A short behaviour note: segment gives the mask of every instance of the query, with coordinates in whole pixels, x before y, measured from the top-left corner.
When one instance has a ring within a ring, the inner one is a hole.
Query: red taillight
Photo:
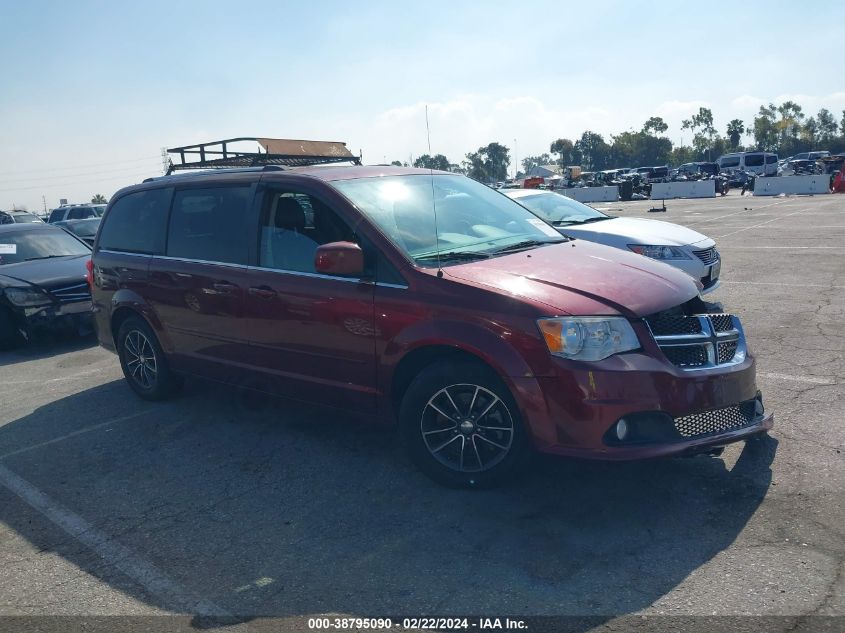
[[[93,289],[93,285],[94,281],[93,276],[93,261],[90,259],[86,261],[86,271],[87,269],[86,279],[89,286],[89,289]]]

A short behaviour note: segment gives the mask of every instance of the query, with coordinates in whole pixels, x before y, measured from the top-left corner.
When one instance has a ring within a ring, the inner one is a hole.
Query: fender
[[[534,437],[546,437],[548,410],[536,373],[522,355],[506,339],[510,332],[504,327],[488,321],[469,322],[445,320],[419,321],[404,329],[393,339],[387,342],[378,370],[378,381],[384,395],[382,415],[392,418],[392,411],[388,411],[392,398],[392,385],[396,369],[402,359],[416,350],[430,346],[448,346],[475,356],[492,368],[505,383],[519,404],[522,417],[531,428]],[[547,358],[548,352],[538,340],[538,352]]]
[[[121,308],[129,308],[140,315],[154,331],[165,353],[173,353],[174,349],[172,342],[166,332],[157,314],[145,299],[132,289],[120,288],[112,295],[109,308],[108,321],[109,329],[114,313]],[[113,331],[112,338],[116,335]]]

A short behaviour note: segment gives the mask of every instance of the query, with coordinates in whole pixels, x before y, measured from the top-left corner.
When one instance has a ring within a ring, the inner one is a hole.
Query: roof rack
[[[256,137],[239,137],[167,149],[167,153],[179,156],[180,162],[176,163],[170,160],[167,172],[168,176],[175,171],[193,169],[258,167],[274,165],[282,168],[348,162],[361,165],[361,158],[352,154],[343,142],[297,140]],[[242,142],[255,142],[259,144],[258,152],[239,149],[232,149],[229,145]]]

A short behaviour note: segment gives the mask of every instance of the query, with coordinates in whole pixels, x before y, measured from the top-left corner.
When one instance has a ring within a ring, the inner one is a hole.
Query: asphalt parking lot
[[[542,459],[532,473],[504,488],[491,491],[447,491],[428,480],[403,459],[393,432],[329,411],[316,411],[278,401],[262,401],[200,382],[189,382],[182,397],[165,403],[143,403],[123,384],[117,358],[88,341],[45,342],[0,356],[0,615],[138,615],[167,613],[295,618],[328,612],[361,615],[595,615],[609,618],[629,614],[805,616],[845,614],[845,336],[845,195],[753,199],[733,193],[724,199],[668,201],[666,213],[650,213],[651,201],[597,205],[617,214],[677,222],[714,237],[723,257],[722,286],[710,296],[741,316],[758,364],[758,384],[777,420],[769,440],[729,446],[723,455],[614,465]],[[772,620],[772,630],[789,630],[795,620]]]

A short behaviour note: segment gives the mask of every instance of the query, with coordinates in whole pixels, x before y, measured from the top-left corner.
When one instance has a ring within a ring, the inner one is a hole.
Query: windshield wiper
[[[588,218],[581,220],[560,220],[552,222],[553,226],[560,226],[576,224],[583,224],[590,223],[612,219],[611,216],[603,216],[601,217],[594,217]]]
[[[424,260],[456,260],[471,261],[479,259],[485,259],[491,257],[488,253],[473,251],[444,251],[439,253],[432,253],[419,256],[415,258],[417,261]]]
[[[60,255],[50,254],[52,255],[48,255],[33,257],[26,258],[22,261],[29,261],[54,258],[63,257],[73,256],[71,255]]]
[[[543,241],[531,239],[519,242],[497,249],[491,252],[498,254],[518,251],[545,245],[560,243],[567,240],[565,239],[550,241]]]

